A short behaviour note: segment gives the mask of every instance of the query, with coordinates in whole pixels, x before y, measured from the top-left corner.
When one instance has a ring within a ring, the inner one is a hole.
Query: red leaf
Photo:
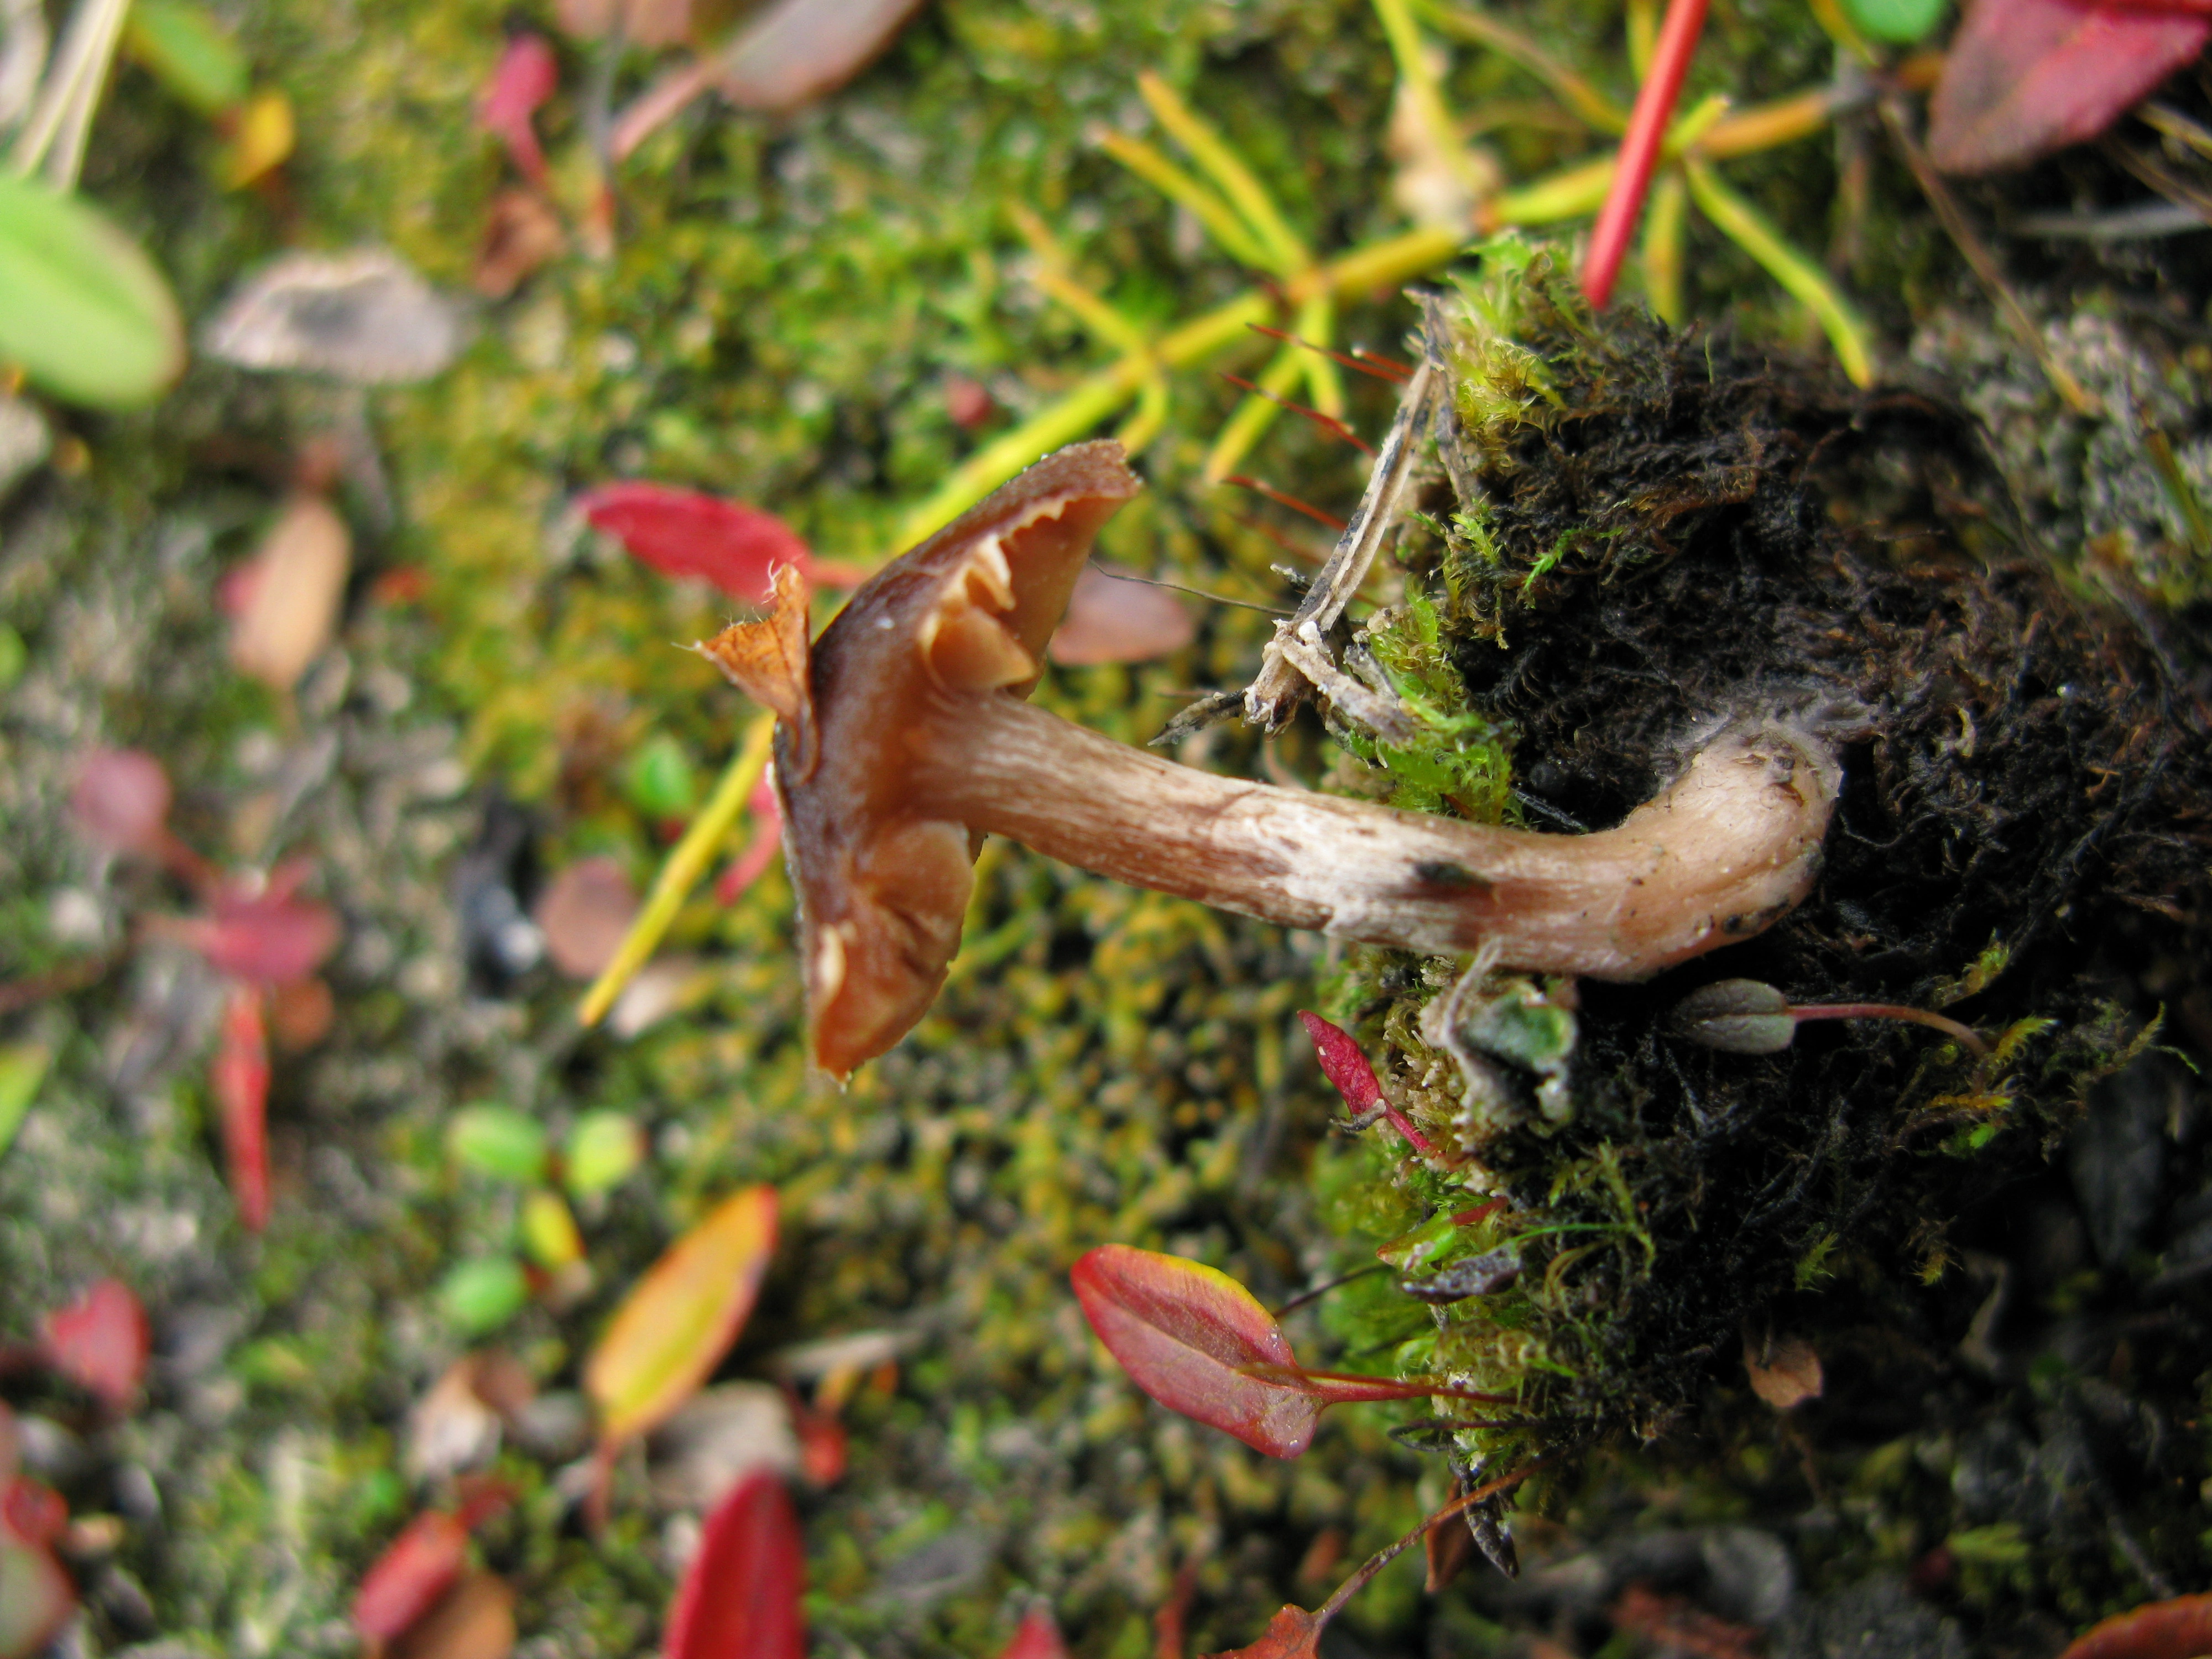
[[[118,1413],[129,1408],[143,1379],[150,1347],[150,1331],[145,1309],[129,1286],[112,1277],[94,1283],[75,1304],[46,1315],[42,1322],[43,1342],[51,1364]]]
[[[800,1600],[804,1586],[804,1549],[792,1503],[782,1484],[772,1474],[757,1473],[743,1482],[708,1516],[697,1553],[687,1570],[672,1605],[664,1648],[664,1659],[804,1659],[806,1644]]]
[[[63,1534],[68,1523],[68,1504],[53,1489],[29,1478],[18,1476],[9,1480],[0,1492],[0,1524],[22,1544],[38,1548],[50,1545]]]
[[[1026,1613],[1011,1642],[1000,1656],[1000,1659],[1067,1659],[1066,1650],[1057,1626],[1048,1609],[1037,1605]]]
[[[1294,1606],[1285,1606],[1278,1612],[1260,1639],[1247,1646],[1212,1656],[1211,1659],[1316,1659],[1319,1641],[1328,1620]]]
[[[210,1085],[216,1101],[231,1188],[244,1224],[254,1233],[265,1230],[270,1212],[266,1129],[266,1105],[270,1077],[261,994],[251,987],[234,986],[224,1014],[218,1048],[211,1066]]]
[[[811,571],[809,548],[793,530],[773,514],[701,492],[645,483],[602,485],[582,496],[578,504],[590,523],[619,539],[634,557],[667,575],[702,577],[729,596],[753,605],[765,605],[771,599],[770,572],[787,564]]]
[[[1281,1380],[1280,1373],[1297,1374],[1295,1355],[1273,1317],[1236,1280],[1195,1261],[1109,1243],[1089,1251],[1075,1263],[1070,1276],[1087,1321],[1137,1386],[1169,1409],[1225,1431],[1272,1456],[1291,1459],[1306,1449],[1323,1404],[1303,1383]],[[1267,1366],[1278,1375],[1255,1376],[1247,1368]]]
[[[467,1500],[458,1513],[430,1510],[420,1512],[386,1549],[364,1576],[353,1603],[352,1618],[357,1632],[372,1642],[387,1641],[401,1634],[431,1609],[458,1580],[465,1565],[471,1528],[505,1506],[509,1496],[506,1488],[488,1483]]]
[[[78,830],[94,843],[111,851],[161,856],[165,848],[167,815],[173,801],[172,786],[160,761],[142,750],[96,749],[88,753],[80,767],[70,794],[70,811]]]
[[[1298,1016],[1313,1041],[1324,1075],[1336,1087],[1354,1115],[1360,1116],[1380,1106],[1387,1121],[1416,1152],[1425,1157],[1436,1156],[1436,1147],[1388,1101],[1368,1058],[1351,1035],[1315,1013],[1302,1010]]]
[[[0,1478],[0,1659],[23,1659],[45,1649],[76,1607],[76,1587],[47,1546],[66,1523],[66,1508],[59,1496],[34,1480]],[[9,1421],[0,1407],[0,1425]]]
[[[169,929],[202,955],[222,974],[265,988],[306,980],[339,943],[342,929],[335,912],[318,902],[296,897],[292,890],[303,873],[295,866],[273,875],[259,892],[249,892],[234,885],[216,892],[207,916],[186,918]]]
[[[517,167],[532,183],[543,187],[546,181],[546,164],[531,119],[536,110],[550,96],[557,85],[558,66],[553,51],[544,37],[526,30],[512,35],[477,104],[478,125],[500,138]]]
[[[2059,1659],[2189,1659],[2212,1650],[2212,1594],[2197,1594],[2144,1605],[2100,1622],[2071,1643]]]
[[[2212,18],[2087,4],[2083,0],[1970,0],[1931,102],[1928,149],[1935,166],[1947,173],[1978,173],[2018,166],[2052,150],[2095,137],[2174,71],[2197,56],[2212,30]]]

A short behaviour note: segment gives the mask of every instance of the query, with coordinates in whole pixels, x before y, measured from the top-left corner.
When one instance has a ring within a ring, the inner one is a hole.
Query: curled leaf
[[[144,1376],[150,1349],[150,1328],[143,1305],[128,1285],[112,1277],[96,1282],[70,1306],[48,1313],[42,1321],[42,1346],[53,1366],[119,1413],[128,1408],[135,1399]]]
[[[1089,1251],[1075,1263],[1070,1276],[1086,1318],[1099,1338],[1139,1388],[1164,1407],[1232,1435],[1272,1456],[1291,1459],[1307,1449],[1323,1404],[1296,1381],[1296,1358],[1278,1323],[1243,1286],[1225,1274],[1195,1261],[1109,1243]]]
[[[649,1429],[663,1420],[695,1392],[718,1364],[750,1314],[772,1253],[776,1235],[777,1204],[774,1188],[763,1184],[738,1190],[673,1244],[633,1288],[605,1329],[585,1366],[584,1386],[599,1410],[602,1440],[611,1444]]]
[[[104,215],[76,195],[64,194],[33,180],[0,172],[0,360],[13,361],[33,383],[64,401],[100,408],[127,409],[154,402],[181,373],[185,362],[184,325],[167,283],[143,251]]]
[[[762,1472],[744,1480],[708,1516],[698,1552],[684,1574],[672,1608],[663,1650],[664,1659],[803,1659],[807,1647],[800,1598],[804,1589],[804,1550],[795,1513],[785,1486],[774,1475]]]
[[[1315,1044],[1317,1058],[1325,1075],[1345,1100],[1355,1120],[1365,1120],[1376,1110],[1415,1152],[1425,1157],[1435,1155],[1435,1146],[1388,1100],[1370,1063],[1355,1039],[1347,1032],[1315,1013],[1301,1010],[1299,1018]]]
[[[2198,56],[2212,30],[2212,20],[2184,5],[2144,9],[2084,3],[2084,0],[1970,0],[1931,100],[1927,147],[1929,158],[1941,171],[1973,175],[2018,166],[2055,149],[2096,137],[2172,73]]]

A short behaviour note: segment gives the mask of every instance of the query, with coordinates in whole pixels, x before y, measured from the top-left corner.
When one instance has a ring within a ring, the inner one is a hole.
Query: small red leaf
[[[1269,1367],[1287,1376],[1297,1374],[1295,1355],[1276,1322],[1244,1287],[1220,1272],[1194,1261],[1118,1244],[1094,1248],[1074,1264],[1070,1278],[1086,1317],[1101,1340],[1140,1389],[1168,1408],[1234,1436],[1269,1455],[1291,1459],[1305,1450],[1318,1420],[1322,1404],[1301,1383],[1249,1372],[1248,1367]]]
[[[2212,30],[2212,19],[2165,11],[2093,5],[2083,0],[1970,0],[1930,104],[1928,150],[1934,165],[1948,173],[1981,173],[2018,166],[2052,150],[2095,137],[2174,71],[2197,56]]]
[[[68,1524],[68,1504],[53,1489],[31,1479],[19,1476],[10,1480],[0,1492],[0,1523],[21,1543],[35,1547],[45,1547],[61,1537]]]
[[[1285,1606],[1276,1613],[1260,1639],[1244,1647],[1212,1656],[1210,1659],[1315,1659],[1327,1620],[1321,1616],[1294,1606]]]
[[[507,1489],[494,1483],[481,1486],[457,1513],[429,1510],[419,1513],[385,1550],[364,1576],[353,1603],[352,1616],[356,1631],[371,1642],[388,1641],[402,1633],[429,1611],[459,1579],[465,1564],[468,1537],[472,1527],[504,1507],[510,1497]]]
[[[165,847],[167,816],[173,795],[165,769],[156,758],[142,750],[97,749],[88,754],[81,764],[69,800],[70,813],[79,831],[96,844],[111,851],[160,857]]]
[[[234,986],[225,1010],[218,1048],[211,1066],[210,1085],[216,1099],[232,1192],[244,1224],[254,1233],[265,1230],[270,1212],[266,1126],[266,1107],[270,1076],[261,993],[248,986]]]
[[[59,1370],[118,1413],[129,1408],[144,1376],[150,1346],[150,1331],[145,1309],[131,1288],[112,1277],[97,1282],[70,1306],[47,1314],[42,1322],[43,1343],[49,1360]]]
[[[804,1659],[806,1645],[800,1599],[804,1587],[804,1550],[795,1513],[785,1487],[773,1474],[760,1472],[745,1480],[708,1516],[698,1552],[685,1573],[671,1610],[663,1659]]]
[[[2059,1659],[2187,1659],[2212,1651],[2212,1594],[2197,1594],[2147,1604],[2106,1620],[2091,1628],[2066,1648]]]
[[[667,575],[702,577],[729,596],[751,605],[766,605],[772,597],[770,573],[781,565],[809,569],[811,562],[808,547],[794,531],[773,514],[703,493],[647,483],[626,483],[601,486],[583,495],[578,504],[589,523],[619,539],[634,557]]]
[[[511,36],[477,106],[478,125],[500,139],[520,171],[535,185],[544,186],[547,167],[532,122],[535,111],[550,97],[557,84],[558,64],[551,47],[543,36],[524,30]]]
[[[1048,1609],[1036,1605],[1026,1613],[1011,1642],[1000,1656],[1000,1659],[1067,1659],[1066,1650],[1058,1627]]]
[[[1389,1125],[1419,1153],[1426,1158],[1436,1155],[1436,1147],[1387,1099],[1370,1061],[1352,1035],[1315,1013],[1301,1010],[1299,1018],[1315,1044],[1318,1060],[1327,1079],[1336,1087],[1356,1118],[1380,1107]]]
[[[307,979],[337,946],[343,932],[337,915],[324,904],[297,897],[292,890],[301,873],[295,869],[278,872],[257,893],[233,885],[216,893],[206,916],[186,918],[168,929],[205,957],[218,972],[258,987],[272,988]]]
[[[0,1478],[0,1659],[24,1659],[44,1650],[76,1607],[76,1586],[47,1547],[66,1524],[66,1508],[59,1496],[34,1480]]]

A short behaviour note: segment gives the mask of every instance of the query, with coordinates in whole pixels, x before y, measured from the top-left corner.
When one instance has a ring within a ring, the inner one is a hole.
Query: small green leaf
[[[11,626],[0,622],[0,691],[10,688],[21,677],[27,664],[27,648],[20,633]],[[0,1144],[4,1144],[4,1137],[0,1137]]]
[[[447,1321],[465,1334],[481,1336],[509,1322],[527,1303],[531,1293],[524,1267],[512,1258],[493,1256],[461,1263],[448,1273],[439,1287],[438,1300]]]
[[[0,1155],[6,1152],[34,1099],[52,1059],[51,1052],[42,1044],[26,1042],[0,1047]]]
[[[603,1110],[585,1114],[572,1128],[563,1151],[565,1182],[571,1193],[581,1197],[608,1190],[629,1177],[642,1161],[645,1148],[642,1131],[632,1119],[619,1112]]]
[[[533,1183],[544,1178],[547,1162],[547,1137],[538,1122],[519,1110],[493,1103],[477,1103],[458,1111],[449,1123],[447,1139],[452,1157],[465,1167],[502,1180]]]
[[[558,1194],[542,1188],[527,1194],[520,1218],[520,1230],[526,1249],[538,1266],[556,1273],[583,1259],[583,1243],[570,1210]]]
[[[185,0],[133,0],[124,40],[126,51],[182,102],[200,115],[211,117],[240,105],[248,92],[251,76],[246,58],[229,33],[204,9]]]
[[[696,769],[679,741],[664,733],[649,740],[632,756],[624,775],[624,793],[632,805],[652,818],[661,819],[678,817],[689,813],[696,803],[699,785]]]
[[[100,408],[125,409],[153,402],[177,378],[185,363],[184,325],[165,279],[143,251],[104,215],[80,198],[26,179],[0,175],[0,358],[14,360],[35,386],[64,401]]]
[[[1948,9],[1948,0],[1843,0],[1843,9],[1852,23],[1867,35],[1891,45],[1917,44],[1932,33]]]

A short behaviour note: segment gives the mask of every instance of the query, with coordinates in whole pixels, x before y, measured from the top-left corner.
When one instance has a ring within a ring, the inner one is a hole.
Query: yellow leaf
[[[754,1304],[776,1238],[777,1202],[774,1188],[760,1185],[739,1190],[672,1245],[635,1285],[615,1315],[586,1364],[583,1383],[599,1410],[602,1439],[609,1445],[648,1430],[672,1413],[708,1376],[736,1337]]]
[[[292,154],[295,141],[295,125],[291,105],[283,92],[270,90],[256,94],[239,107],[230,142],[224,148],[217,167],[220,181],[225,189],[239,189],[251,185],[281,166]]]

